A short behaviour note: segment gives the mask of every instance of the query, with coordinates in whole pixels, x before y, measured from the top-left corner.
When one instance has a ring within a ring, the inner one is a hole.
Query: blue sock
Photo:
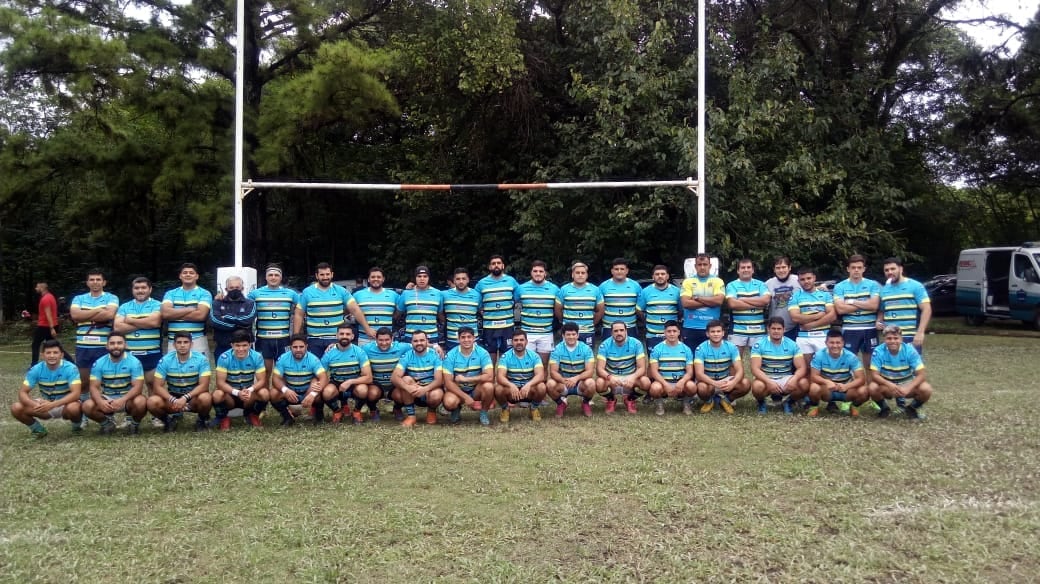
[[[414,416],[416,415],[414,403],[410,405],[404,405],[402,408],[406,416]]]
[[[273,405],[274,409],[279,412],[283,419],[284,420],[290,419],[291,415],[289,411],[289,405],[287,401],[283,400],[282,401],[274,402]]]
[[[261,413],[267,408],[268,402],[258,400],[254,402],[252,409],[252,413],[259,415]]]
[[[219,403],[214,406],[216,418],[219,420],[226,418],[229,410],[227,406],[223,403]]]
[[[919,408],[924,405],[920,400],[916,399],[915,398],[911,404],[911,408],[912,407],[915,409]]]
[[[878,405],[881,411],[885,411],[890,409],[886,399],[881,399],[879,400],[874,400]]]
[[[36,432],[43,431],[44,429],[43,425],[41,424],[39,420],[34,420],[32,424],[28,426],[32,431]]]
[[[591,398],[583,396],[582,397],[582,402],[585,403],[591,403]]]

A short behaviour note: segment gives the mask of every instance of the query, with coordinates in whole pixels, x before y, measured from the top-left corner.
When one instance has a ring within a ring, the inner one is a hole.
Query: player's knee
[[[13,416],[17,417],[23,414],[25,410],[24,406],[19,402],[14,402],[9,406],[10,411]]]

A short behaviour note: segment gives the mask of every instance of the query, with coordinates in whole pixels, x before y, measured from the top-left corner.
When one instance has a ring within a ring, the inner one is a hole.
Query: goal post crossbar
[[[544,190],[567,189],[622,188],[651,187],[685,187],[696,191],[697,181],[691,178],[676,180],[595,181],[581,182],[506,183],[466,184],[349,183],[301,182],[243,181],[241,197],[256,189],[340,190],[412,191],[509,190]]]

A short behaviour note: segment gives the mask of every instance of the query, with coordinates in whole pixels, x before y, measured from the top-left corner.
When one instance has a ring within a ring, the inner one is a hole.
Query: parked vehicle
[[[956,285],[956,311],[965,316],[971,324],[980,324],[987,318],[1020,320],[1040,330],[1040,243],[1028,242],[1021,247],[1002,247],[967,249],[962,251],[959,258]]]
[[[957,313],[956,304],[956,286],[957,278],[955,274],[944,274],[935,276],[924,282],[923,284],[930,297],[933,315],[952,315]]]

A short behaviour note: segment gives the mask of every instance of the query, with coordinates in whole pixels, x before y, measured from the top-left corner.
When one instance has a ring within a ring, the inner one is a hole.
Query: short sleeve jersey
[[[600,344],[597,355],[597,361],[605,362],[607,371],[613,375],[630,375],[636,372],[638,361],[646,359],[645,352],[643,345],[639,340],[629,336],[620,346],[612,339],[606,340]]]
[[[702,364],[705,374],[712,379],[719,380],[729,376],[731,367],[740,359],[739,351],[733,343],[723,340],[718,347],[712,345],[710,340],[701,343],[695,351],[694,362]]]
[[[345,350],[336,343],[321,357],[321,363],[328,373],[331,381],[338,383],[359,377],[364,367],[369,364],[369,357],[365,350],[352,343]]]
[[[408,344],[393,341],[386,351],[381,350],[376,343],[370,343],[362,346],[369,358],[369,363],[372,370],[374,382],[385,389],[391,387],[391,376],[402,355],[412,350]]]
[[[604,313],[602,321],[602,325],[608,329],[614,322],[622,322],[629,328],[635,327],[637,322],[636,317],[636,309],[639,297],[642,290],[637,282],[628,278],[619,283],[612,278],[600,284],[599,288],[603,296],[604,304]]]
[[[856,371],[863,370],[862,362],[855,354],[848,350],[843,348],[841,354],[837,357],[832,356],[826,348],[816,351],[812,359],[811,368],[818,371],[824,378],[837,383],[844,383],[853,379]]]
[[[300,299],[299,293],[292,289],[282,286],[275,288],[265,286],[249,291],[248,297],[254,301],[256,309],[256,339],[283,339],[290,337],[293,312]]]
[[[177,309],[190,308],[194,309],[201,306],[212,309],[212,294],[199,285],[189,290],[180,287],[167,291],[163,296],[162,304],[171,306]],[[167,325],[167,338],[172,341],[176,332],[187,332],[191,334],[193,339],[200,338],[205,335],[205,321],[168,320]]]
[[[789,310],[804,315],[824,313],[828,307],[833,306],[833,298],[830,292],[823,290],[815,290],[808,292],[800,288],[794,293],[789,306]],[[816,326],[809,330],[799,327],[798,337],[824,336],[831,324]]]
[[[684,279],[681,290],[680,297],[711,297],[723,295],[725,287],[723,282],[720,278],[711,276],[703,278],[696,277]],[[721,306],[714,307],[703,307],[695,309],[684,309],[683,327],[696,330],[706,330],[708,322],[719,319],[721,312]]]
[[[649,285],[641,291],[637,305],[639,309],[644,313],[646,330],[646,335],[658,337],[664,335],[664,324],[671,320],[679,321],[682,310],[680,299],[680,291],[678,287],[669,283],[662,289],[657,288],[654,284]]]
[[[335,339],[338,326],[344,322],[350,305],[357,304],[351,293],[341,286],[333,283],[326,289],[322,289],[317,283],[313,283],[300,294],[299,305],[304,315],[307,334],[309,338]]]
[[[475,288],[481,295],[481,305],[483,317],[483,328],[488,329],[495,329],[510,328],[514,326],[514,293],[518,285],[517,281],[511,276],[504,274],[496,278],[489,274],[478,281]]]
[[[236,358],[233,350],[226,351],[217,358],[216,367],[217,372],[226,374],[225,381],[234,389],[243,389],[253,384],[257,374],[265,370],[263,355],[251,348],[243,359]]]
[[[909,337],[916,334],[919,321],[919,305],[930,302],[927,292],[921,283],[911,278],[905,278],[899,283],[887,283],[880,289],[880,311],[885,325],[892,325],[899,326],[904,337]]]
[[[504,369],[508,380],[517,386],[520,387],[532,380],[537,370],[543,368],[541,359],[535,351],[525,349],[522,355],[517,355],[516,350],[510,350],[501,356],[499,360],[498,366]]]
[[[834,298],[848,302],[857,301],[864,301],[880,296],[880,285],[874,280],[863,278],[858,284],[849,279],[843,280],[835,286],[833,293]],[[843,330],[874,330],[878,312],[858,309],[851,313],[843,315]]]
[[[493,364],[489,352],[479,345],[475,345],[469,355],[463,354],[461,347],[455,347],[446,354],[441,367],[443,374],[450,377],[457,375],[468,377],[478,376],[483,372],[493,370]]]
[[[797,276],[792,274],[782,281],[775,277],[768,279],[765,283],[772,296],[769,309],[769,317],[781,317],[785,323],[785,330],[789,330],[795,327],[789,311],[789,303],[794,293],[799,287]]]
[[[518,286],[513,297],[520,308],[520,329],[530,334],[547,334],[552,333],[556,298],[559,293],[559,287],[546,280],[538,284],[530,280]]]
[[[161,326],[154,328],[145,328],[137,329],[126,335],[126,347],[128,351],[136,356],[159,352],[161,348]],[[157,299],[149,298],[143,302],[133,299],[119,306],[116,314],[123,317],[129,321],[145,318],[160,313],[161,309],[161,304]]]
[[[761,357],[761,368],[763,373],[772,378],[777,378],[795,374],[795,358],[801,359],[801,351],[796,342],[784,336],[778,344],[767,338],[763,339],[753,346],[750,353],[752,358]]]
[[[42,397],[49,401],[56,401],[66,396],[70,391],[73,385],[79,386],[81,380],[78,370],[74,364],[63,359],[54,370],[50,369],[42,360],[28,370],[23,381],[23,385],[31,390],[34,386],[38,388]]]
[[[443,302],[443,309],[445,321],[445,333],[447,341],[458,342],[458,330],[463,327],[470,327],[476,331],[478,321],[477,316],[481,302],[481,294],[473,288],[466,288],[463,292],[454,287],[442,292]]]
[[[421,331],[426,333],[432,342],[436,341],[439,335],[437,318],[443,304],[443,296],[441,291],[433,288],[422,290],[418,288],[402,291],[398,299],[398,310],[405,315],[405,331],[409,334]]]
[[[125,353],[119,361],[113,361],[110,355],[106,354],[96,361],[90,371],[90,380],[99,382],[102,395],[110,399],[117,399],[128,393],[131,389],[133,381],[145,379],[142,364],[135,356]]]
[[[555,303],[561,307],[563,323],[574,322],[579,328],[579,334],[595,333],[595,310],[604,303],[603,295],[597,286],[587,283],[580,287],[576,286],[571,282],[561,287]]]
[[[273,374],[281,376],[287,387],[300,395],[307,392],[313,379],[318,375],[326,371],[318,358],[311,353],[307,352],[302,359],[296,359],[291,352],[285,352],[279,357],[274,366]]]
[[[879,372],[881,376],[893,383],[902,384],[911,381],[917,371],[924,368],[920,355],[910,343],[903,343],[894,356],[885,344],[880,345],[874,350],[871,360],[871,370]]]
[[[560,374],[565,377],[572,377],[581,374],[594,365],[595,357],[591,348],[586,344],[578,341],[573,348],[567,346],[565,341],[561,341],[554,348],[549,357],[549,364],[556,364]]]
[[[420,355],[413,350],[410,350],[404,354],[394,369],[401,371],[405,375],[412,377],[415,381],[421,385],[427,385],[434,381],[436,371],[441,368],[442,362],[436,352],[428,348],[424,353]]]
[[[762,335],[766,333],[765,321],[765,313],[766,307],[761,308],[739,309],[732,309],[732,334],[747,335]],[[764,283],[756,279],[752,279],[746,282],[738,279],[727,284],[725,290],[726,300],[737,299],[760,298],[770,294]]]
[[[397,306],[398,298],[397,292],[388,288],[382,288],[378,293],[369,288],[364,288],[354,293],[354,298],[364,315],[367,322],[373,330],[383,327],[393,327],[393,316]],[[373,340],[362,330],[358,330],[359,340]]]
[[[651,365],[656,364],[660,375],[666,380],[673,383],[683,377],[687,373],[687,368],[693,364],[693,353],[685,343],[679,342],[674,347],[664,342],[657,344],[651,352],[650,361]]]
[[[156,378],[165,380],[169,392],[176,396],[182,395],[191,392],[199,383],[201,378],[211,376],[210,364],[207,358],[199,353],[191,351],[186,360],[182,362],[176,352],[167,353],[159,362],[154,373]]]
[[[76,344],[78,348],[102,348],[106,346],[108,337],[112,330],[111,323],[95,325],[88,321],[77,323],[76,336]],[[119,304],[117,297],[109,292],[102,292],[98,297],[92,296],[89,292],[75,296],[69,307],[86,310],[91,310],[101,307],[107,307],[118,308]]]

